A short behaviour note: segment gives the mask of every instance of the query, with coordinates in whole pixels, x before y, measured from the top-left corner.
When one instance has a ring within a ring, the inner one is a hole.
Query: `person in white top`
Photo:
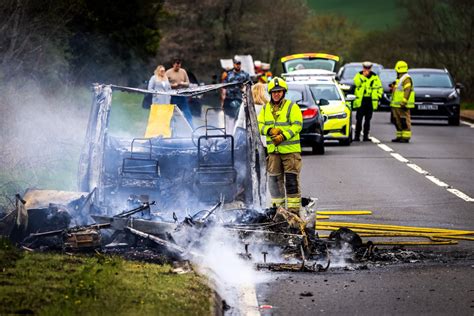
[[[165,68],[163,65],[158,65],[155,70],[153,75],[150,79],[148,83],[148,90],[155,91],[167,91],[171,90],[171,86],[167,76],[166,77]],[[153,99],[152,104],[170,104],[171,95],[153,94]]]
[[[259,82],[252,86],[252,97],[253,95],[254,104],[257,116],[258,116],[264,105],[269,102],[269,97],[267,93],[267,89],[266,84]],[[262,135],[261,136],[261,140],[264,147],[267,147],[266,140],[266,136]]]

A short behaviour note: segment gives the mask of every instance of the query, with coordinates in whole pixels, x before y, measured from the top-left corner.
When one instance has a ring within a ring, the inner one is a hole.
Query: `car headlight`
[[[458,97],[458,94],[456,90],[455,90],[448,95],[448,99],[454,99]]]

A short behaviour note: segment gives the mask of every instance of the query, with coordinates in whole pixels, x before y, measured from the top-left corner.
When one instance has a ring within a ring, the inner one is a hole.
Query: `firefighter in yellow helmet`
[[[404,61],[398,61],[395,66],[395,69],[397,73],[397,78],[392,87],[392,99],[390,104],[395,121],[396,131],[396,138],[392,139],[392,142],[407,143],[409,142],[412,135],[411,130],[411,124],[410,109],[414,108],[415,96],[412,79],[408,73],[408,64]]]
[[[268,91],[270,95],[270,101],[265,104],[258,117],[259,130],[262,135],[266,136],[267,150],[268,154],[267,161],[267,169],[269,177],[269,188],[272,205],[276,207],[282,207],[288,210],[290,214],[298,216],[301,207],[300,174],[302,163],[301,155],[300,134],[303,122],[302,114],[299,106],[290,100],[285,99],[285,95],[288,89],[286,82],[282,78],[274,77],[268,84]]]

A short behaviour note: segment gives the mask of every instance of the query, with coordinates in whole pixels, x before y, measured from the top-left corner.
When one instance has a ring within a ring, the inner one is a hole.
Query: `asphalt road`
[[[303,156],[302,191],[304,196],[319,197],[318,210],[371,210],[374,215],[362,217],[338,217],[337,220],[358,222],[474,230],[474,188],[474,127],[462,124],[458,127],[447,126],[446,122],[414,124],[412,141],[408,144],[390,143],[395,134],[394,127],[389,123],[389,113],[376,113],[372,121],[372,142],[353,143],[350,147],[328,145],[325,156],[313,156],[308,153]],[[362,271],[348,271],[337,269],[317,274],[298,273],[284,274],[272,273],[272,281],[256,285],[258,305],[268,304],[273,308],[259,310],[264,315],[364,314],[369,315],[404,314],[447,314],[474,315],[474,260],[470,259],[454,259],[457,252],[473,253],[474,241],[465,241],[456,246],[433,246],[429,250],[443,254],[440,260],[427,263],[418,262],[377,267]]]

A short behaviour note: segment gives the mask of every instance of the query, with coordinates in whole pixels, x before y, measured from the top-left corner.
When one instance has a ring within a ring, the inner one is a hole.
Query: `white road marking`
[[[411,168],[417,172],[421,174],[428,175],[430,174],[428,172],[417,165],[412,163],[408,163],[407,166]]]
[[[408,160],[399,154],[397,153],[391,153],[392,156],[399,161],[403,163],[406,163],[410,161]]]
[[[240,286],[240,294],[242,298],[241,303],[242,301],[242,307],[241,305],[240,311],[242,315],[251,316],[257,316],[261,315],[258,309],[258,304],[256,292],[255,287],[253,284],[247,283],[249,284],[244,284]]]
[[[441,187],[445,187],[446,188],[450,187],[449,185],[435,177],[431,175],[426,175],[426,178],[431,181],[437,185]]]
[[[429,180],[435,184],[441,187],[446,188],[447,191],[462,199],[467,202],[474,202],[474,198],[471,197],[457,189],[444,182],[432,175],[427,171],[415,164],[410,162],[409,160],[397,153],[391,148],[381,142],[375,137],[371,137],[372,142],[385,151],[390,153],[391,156],[401,162],[406,164],[410,168],[423,175]],[[474,128],[474,124],[468,123],[463,121],[462,123],[471,126],[471,128]]]
[[[448,191],[460,198],[468,202],[474,202],[474,199],[470,197],[464,193],[454,188],[448,188],[447,191]]]
[[[380,144],[381,143],[380,140],[379,140],[376,138],[372,136],[370,138],[372,142],[376,144]]]
[[[474,128],[474,124],[469,122],[463,121],[461,121],[462,124],[470,126],[472,128]]]
[[[393,149],[392,149],[386,145],[381,143],[377,145],[379,147],[385,151],[388,152],[393,152]]]

